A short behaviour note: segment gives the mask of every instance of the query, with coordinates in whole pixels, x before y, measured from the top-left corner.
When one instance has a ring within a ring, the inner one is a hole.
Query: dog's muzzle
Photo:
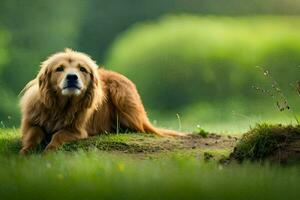
[[[68,74],[67,74],[62,82],[61,87],[63,96],[64,95],[80,95],[82,87],[82,82],[79,77],[76,73],[70,73]]]

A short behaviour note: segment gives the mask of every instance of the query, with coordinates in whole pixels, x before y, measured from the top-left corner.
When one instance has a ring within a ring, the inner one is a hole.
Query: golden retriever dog
[[[97,64],[86,54],[74,51],[70,49],[66,49],[65,51],[54,54],[41,64],[41,68],[36,78],[29,82],[24,89],[20,104],[22,113],[22,123],[21,127],[22,135],[22,145],[21,154],[26,154],[43,141],[50,139],[44,151],[56,150],[61,144],[99,134],[115,132],[120,127],[135,132],[151,133],[162,136],[183,136],[183,134],[169,130],[156,128],[150,123],[135,85],[128,79],[124,76],[115,72],[106,70],[102,68],[98,68]]]

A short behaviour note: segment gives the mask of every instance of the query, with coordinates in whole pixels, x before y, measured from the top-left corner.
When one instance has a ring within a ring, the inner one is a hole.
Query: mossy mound
[[[228,161],[236,160],[240,162],[247,160],[248,161],[253,161],[262,162],[266,161],[282,163],[300,163],[300,126],[291,126],[293,125],[284,126],[280,124],[277,125],[259,124],[243,135],[243,136],[237,144],[230,156]]]

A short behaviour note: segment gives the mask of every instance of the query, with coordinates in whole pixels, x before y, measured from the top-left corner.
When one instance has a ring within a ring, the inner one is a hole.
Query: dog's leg
[[[43,139],[45,136],[43,131],[40,127],[34,126],[29,126],[25,128],[23,128],[22,133],[23,131],[22,140],[22,149],[20,150],[20,154],[24,155],[26,154],[35,147],[39,144],[40,144]]]
[[[57,132],[52,136],[52,138],[49,144],[46,146],[45,151],[46,152],[57,150],[59,146],[67,142],[68,142],[85,138],[87,137],[87,135],[86,131],[71,132],[71,131],[66,130],[62,130]]]
[[[117,80],[110,85],[110,95],[113,104],[117,113],[115,117],[119,120],[115,120],[131,130],[144,133],[144,132],[153,133],[157,135],[164,135],[158,131],[153,127],[149,121],[143,105],[137,90],[133,83],[127,79],[123,79],[123,82],[117,82]]]

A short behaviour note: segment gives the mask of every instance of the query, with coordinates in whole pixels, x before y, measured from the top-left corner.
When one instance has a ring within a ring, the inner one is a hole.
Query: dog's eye
[[[56,69],[56,72],[60,72],[64,71],[64,67],[60,66]]]
[[[81,65],[80,70],[82,72],[83,72],[87,73],[87,70],[83,67]]]

